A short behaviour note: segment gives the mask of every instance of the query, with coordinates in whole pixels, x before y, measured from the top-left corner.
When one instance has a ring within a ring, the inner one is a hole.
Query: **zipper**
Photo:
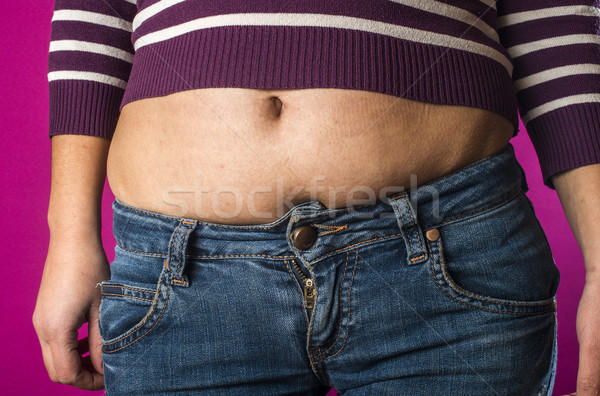
[[[305,302],[307,309],[312,309],[314,306],[315,297],[315,293],[313,281],[312,279],[305,279],[304,282],[304,294]]]
[[[314,281],[306,276],[300,269],[297,264],[295,260],[292,260],[292,264],[296,271],[302,279],[304,295],[304,299],[305,305],[307,309],[313,309],[315,301],[315,292]]]

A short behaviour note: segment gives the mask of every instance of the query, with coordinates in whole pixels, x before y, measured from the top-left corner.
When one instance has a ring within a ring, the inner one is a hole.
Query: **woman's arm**
[[[97,322],[100,298],[97,283],[109,278],[110,274],[108,263],[102,247],[100,205],[106,174],[106,161],[109,145],[119,117],[119,109],[132,67],[134,52],[131,40],[133,19],[137,13],[137,2],[130,0],[54,0],[48,56],[49,112],[49,134],[52,144],[52,183],[48,219],[50,230],[50,242],[33,319],[34,326],[40,341],[45,365],[52,380],[86,389],[100,389],[104,387],[101,354],[101,342]],[[88,339],[78,344],[77,331],[82,324],[88,322]],[[83,358],[79,356],[89,349],[91,356]]]
[[[577,334],[580,347],[579,351],[579,368],[577,380],[577,396],[592,396],[600,395],[600,164],[593,164],[557,173],[552,179],[568,220],[579,246],[582,250],[586,271],[586,282],[577,312]]]
[[[101,200],[106,174],[106,159],[110,141],[99,137],[66,134],[52,137],[52,177],[48,219],[50,231],[50,243],[33,318],[33,322],[41,345],[44,363],[52,381],[73,385],[80,388],[94,390],[103,388],[101,341],[97,324],[100,296],[95,284],[109,278],[110,272],[101,239]],[[88,321],[88,345],[78,343],[77,330]],[[80,356],[89,350],[90,354],[86,359]]]

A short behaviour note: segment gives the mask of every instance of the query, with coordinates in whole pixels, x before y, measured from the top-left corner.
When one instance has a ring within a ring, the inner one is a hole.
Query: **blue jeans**
[[[107,395],[151,395],[194,394],[223,395],[323,395],[333,386],[341,395],[551,395],[556,363],[556,292],[560,277],[546,238],[527,196],[526,180],[509,144],[504,150],[419,187],[391,194],[370,204],[329,210],[317,200],[297,204],[275,222],[251,225],[226,225],[170,216],[131,207],[117,200],[113,201],[116,256],[111,265],[111,279],[101,284],[100,332],[102,336],[105,383]]]

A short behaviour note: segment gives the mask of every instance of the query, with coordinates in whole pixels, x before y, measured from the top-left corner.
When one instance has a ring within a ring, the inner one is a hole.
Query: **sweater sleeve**
[[[49,106],[49,136],[64,134],[75,134],[95,136],[111,139],[115,129],[119,113],[119,109],[132,66],[134,51],[131,40],[132,22],[137,10],[135,0],[55,0],[52,21],[48,60]]]
[[[513,62],[513,85],[517,95],[520,115],[537,153],[545,185],[554,189],[550,177],[561,171],[600,162],[600,11],[597,0],[497,0],[498,14],[497,26],[501,43],[508,50]]]

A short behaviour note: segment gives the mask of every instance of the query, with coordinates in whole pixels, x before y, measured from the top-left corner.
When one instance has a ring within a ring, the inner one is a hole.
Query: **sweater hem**
[[[482,55],[355,30],[321,27],[275,26],[224,26],[195,31],[185,35],[141,47],[136,53],[128,85],[119,109],[128,103],[140,99],[166,95],[180,91],[202,88],[232,87],[269,90],[286,89],[329,88],[363,90],[436,104],[472,106],[498,113],[513,123],[515,135],[518,128],[518,104],[511,77],[502,65]],[[144,81],[160,81],[160,84],[145,84]]]
[[[581,103],[567,106],[557,109],[536,118],[528,123],[526,127],[537,153],[541,167],[544,184],[550,188],[555,189],[551,177],[560,172],[576,168],[581,166],[600,163],[600,103]]]
[[[49,82],[49,137],[62,134],[73,134],[95,136],[111,139],[116,127],[119,115],[118,106],[123,97],[124,91],[120,88],[97,82],[84,80],[55,80]]]

